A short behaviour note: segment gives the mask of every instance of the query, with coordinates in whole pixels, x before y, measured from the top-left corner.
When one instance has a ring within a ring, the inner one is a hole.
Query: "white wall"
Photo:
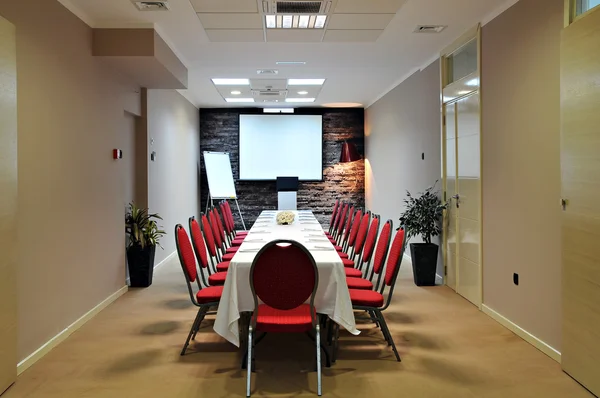
[[[157,249],[155,263],[157,264],[176,250],[173,234],[174,227],[178,222],[187,227],[189,217],[200,215],[200,187],[198,174],[200,155],[199,128],[199,110],[175,90],[148,90],[147,104],[148,134],[149,187],[148,204],[150,212],[157,213],[165,219],[160,223],[168,234],[160,241],[165,250]],[[150,154],[154,150],[156,154],[155,161],[150,161]]]
[[[365,135],[366,173],[366,207],[375,213],[381,214],[382,221],[392,218],[395,229],[399,223],[399,218],[404,208],[403,200],[407,190],[414,194],[422,191],[439,180],[437,187],[441,188],[440,94],[440,81],[439,62],[436,61],[422,71],[416,73],[391,91],[366,110]],[[419,242],[417,237],[412,241]],[[424,152],[424,161],[421,157]]]

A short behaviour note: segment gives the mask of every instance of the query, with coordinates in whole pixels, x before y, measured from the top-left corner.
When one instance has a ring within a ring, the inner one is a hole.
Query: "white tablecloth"
[[[351,333],[356,335],[360,333],[356,328],[355,320],[346,280],[343,263],[333,246],[325,236],[323,230],[311,211],[296,211],[294,223],[290,225],[277,225],[275,220],[277,211],[263,211],[249,232],[240,248],[231,261],[218,310],[214,328],[217,333],[235,345],[239,347],[240,343],[238,322],[241,312],[251,311],[255,308],[249,283],[249,271],[258,250],[270,241],[278,239],[290,239],[298,241],[307,247],[315,259],[319,274],[319,283],[314,302],[317,312],[326,315]]]

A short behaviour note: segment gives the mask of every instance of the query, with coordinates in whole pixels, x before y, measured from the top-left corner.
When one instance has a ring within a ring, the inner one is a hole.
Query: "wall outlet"
[[[513,276],[513,283],[518,286],[519,284],[519,275],[516,273],[514,273]]]

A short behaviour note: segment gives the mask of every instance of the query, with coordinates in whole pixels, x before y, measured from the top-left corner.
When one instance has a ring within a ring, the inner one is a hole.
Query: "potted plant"
[[[400,219],[400,224],[405,230],[408,239],[415,236],[421,236],[423,243],[410,243],[410,249],[412,262],[414,281],[417,286],[435,286],[435,280],[438,255],[438,245],[430,241],[432,237],[440,235],[441,231],[441,221],[444,210],[448,204],[442,203],[437,193],[432,192],[436,184],[433,185],[418,196],[413,196],[407,190],[407,197],[404,201],[406,208]]]
[[[149,214],[147,209],[137,207],[134,202],[131,202],[125,218],[125,231],[129,238],[126,251],[130,281],[130,287],[149,287],[152,283],[153,271],[156,246],[160,246],[159,239],[166,233],[158,227],[156,220],[163,219],[157,214]]]

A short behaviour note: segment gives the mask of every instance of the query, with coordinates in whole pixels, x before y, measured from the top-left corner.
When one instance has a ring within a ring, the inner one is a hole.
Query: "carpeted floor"
[[[403,362],[398,363],[378,330],[373,325],[360,322],[363,333],[358,337],[342,332],[338,362],[331,368],[324,368],[323,393],[324,397],[403,397],[512,398],[593,397],[585,389],[561,371],[560,365],[503,327],[446,287],[419,288],[413,285],[411,269],[404,263],[392,305],[385,313]],[[212,318],[206,322],[185,357],[178,355],[197,310],[190,303],[180,266],[175,258],[157,270],[154,283],[150,288],[129,291],[20,376],[2,398],[31,397],[56,398],[119,397],[245,397],[245,372],[239,369],[240,355],[237,349],[212,331]],[[253,378],[253,397],[316,397],[316,379],[313,344],[305,335],[268,335],[257,347],[256,372]]]

